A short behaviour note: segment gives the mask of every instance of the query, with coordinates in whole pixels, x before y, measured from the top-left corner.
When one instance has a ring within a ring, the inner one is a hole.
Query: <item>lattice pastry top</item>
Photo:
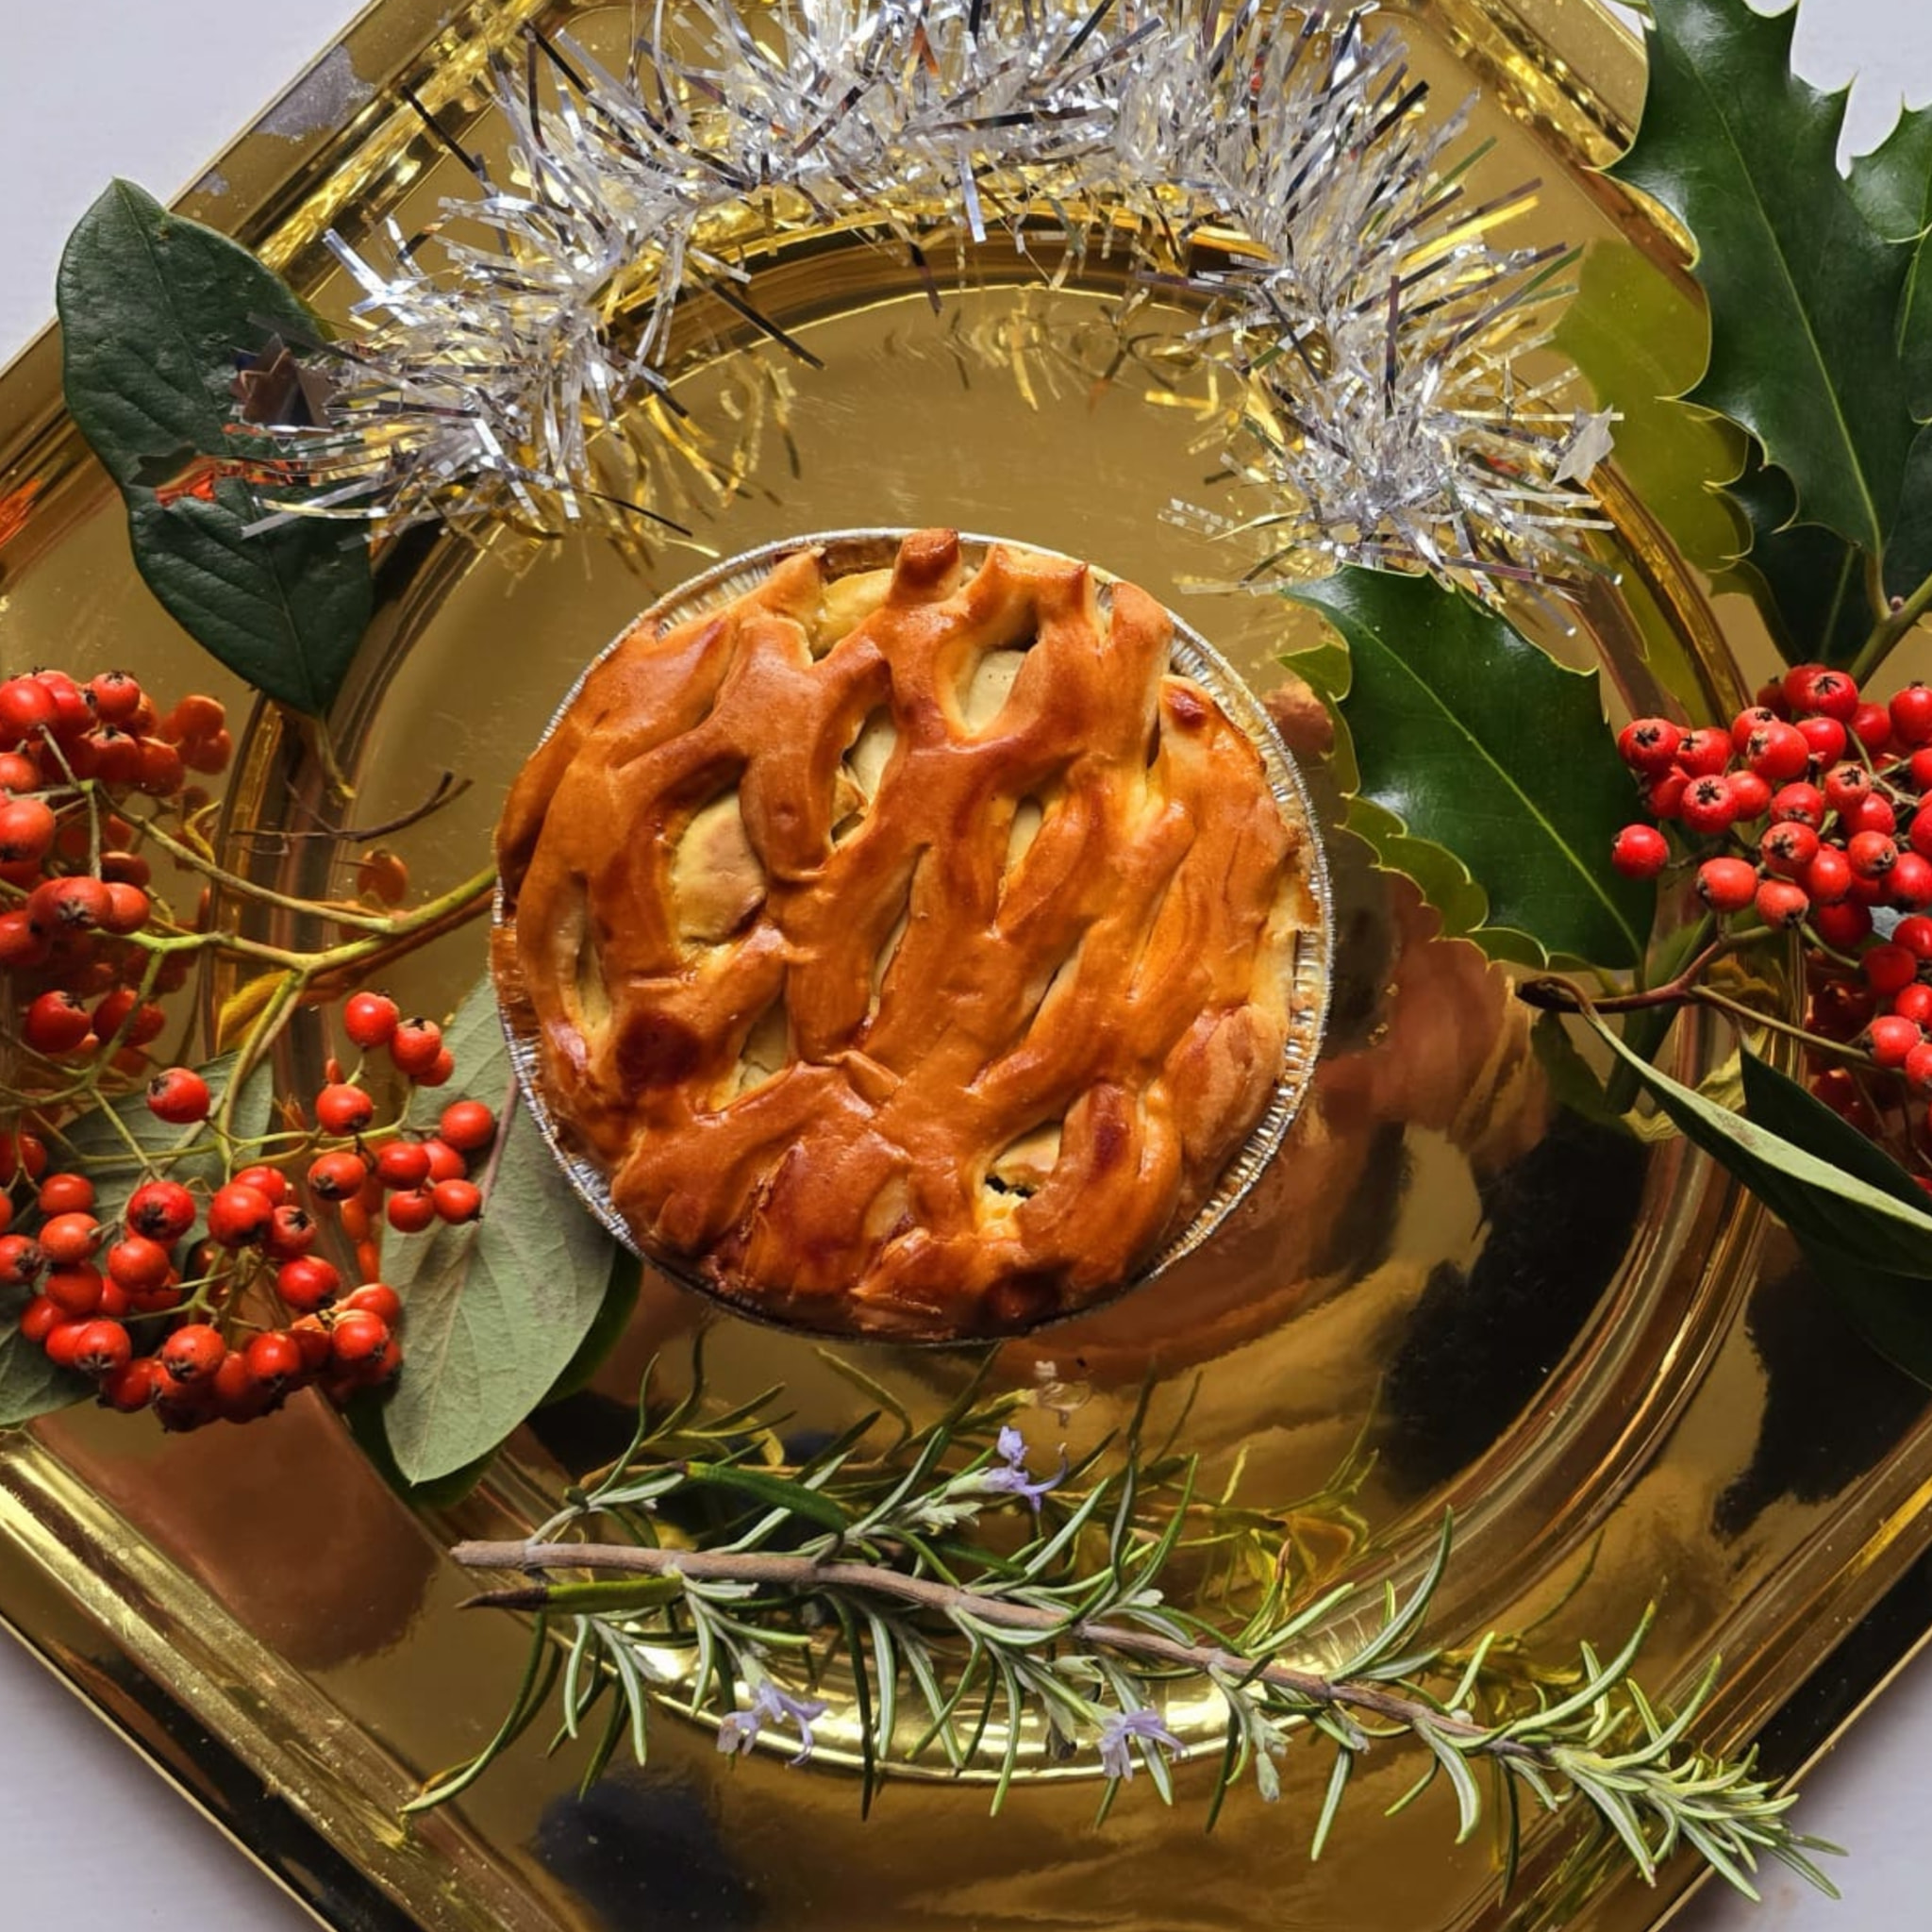
[[[564,1141],[608,1174],[611,1198],[646,1250],[764,1312],[828,1328],[962,1334],[1006,1331],[1083,1305],[1127,1277],[1193,1216],[1282,1079],[1295,936],[1316,910],[1257,749],[1200,685],[1168,671],[1173,625],[1157,602],[1125,583],[1100,590],[1084,565],[997,546],[970,576],[952,530],[907,537],[891,568],[828,579],[820,551],[791,555],[738,600],[664,630],[640,625],[592,673],[511,791],[497,835],[505,898],[494,969],[512,1028],[537,1043],[540,1091]]]

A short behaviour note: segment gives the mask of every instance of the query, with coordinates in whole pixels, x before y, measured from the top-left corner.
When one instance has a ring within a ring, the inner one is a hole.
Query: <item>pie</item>
[[[1085,1306],[1126,1283],[1191,1222],[1278,1091],[1291,1033],[1296,941],[1319,917],[1301,839],[1280,810],[1260,753],[1203,684],[1170,671],[1173,622],[1152,596],[1072,560],[994,544],[972,570],[954,530],[907,535],[886,567],[845,571],[824,546],[787,555],[743,595],[668,627],[641,620],[590,674],[511,791],[496,836],[503,891],[492,963],[510,1030],[532,1047],[540,1100],[565,1149],[607,1176],[610,1201],[645,1252],[749,1310],[826,1330],[938,1339],[1010,1332]]]

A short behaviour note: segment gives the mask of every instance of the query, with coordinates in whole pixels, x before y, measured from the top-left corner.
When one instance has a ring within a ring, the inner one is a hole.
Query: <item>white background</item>
[[[0,0],[0,363],[26,342],[50,317],[55,269],[63,235],[112,175],[128,176],[166,199],[200,175],[206,163],[358,9],[344,0],[69,0],[58,7]],[[312,1923],[241,1857],[35,1661],[0,1635],[0,1932],[277,1932]],[[1706,1893],[1678,1923],[1689,1932],[1869,1932],[1932,1924],[1932,1846],[1924,1823],[1932,1807],[1932,1658],[1918,1663],[1811,1782],[1801,1809],[1807,1829],[1846,1846],[1852,1857],[1833,1865],[1847,1900],[1836,1908],[1797,1885],[1772,1879],[1762,1909]],[[1861,150],[1882,139],[1901,100],[1932,102],[1932,0],[1803,0],[1797,38],[1799,68],[1815,83],[1835,87],[1854,77],[1848,142]]]

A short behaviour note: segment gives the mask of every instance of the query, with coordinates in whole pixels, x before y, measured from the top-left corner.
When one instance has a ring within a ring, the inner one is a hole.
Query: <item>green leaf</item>
[[[429,1509],[448,1508],[463,1499],[476,1486],[490,1467],[493,1452],[487,1453],[450,1473],[422,1484],[411,1484],[396,1464],[385,1428],[383,1397],[377,1391],[364,1390],[354,1395],[342,1412],[353,1440],[391,1491],[411,1507]]]
[[[1874,229],[1886,238],[1912,244],[1913,253],[1897,315],[1897,341],[1906,368],[1913,414],[1923,421],[1932,417],[1932,106],[1905,111],[1885,142],[1872,154],[1854,159],[1848,185]]]
[[[1764,1122],[1731,1110],[1681,1085],[1633,1053],[1609,1025],[1592,1013],[1591,1022],[1689,1140],[1734,1174],[1808,1248],[1850,1265],[1915,1278],[1932,1270],[1932,1215],[1890,1186],[1882,1187],[1832,1158],[1824,1158],[1771,1129]]]
[[[1818,1277],[1876,1349],[1915,1378],[1932,1385],[1932,1255],[1920,1274],[1909,1274],[1857,1266],[1833,1244],[1800,1236],[1797,1242]],[[1926,1197],[1907,1173],[1859,1131],[1801,1086],[1748,1052],[1742,1061],[1744,1101],[1753,1118],[1785,1140],[1908,1207],[1924,1208]]]
[[[327,710],[367,625],[374,600],[365,537],[353,526],[309,520],[247,538],[242,531],[263,513],[242,483],[225,479],[211,503],[186,497],[164,506],[154,487],[199,458],[234,454],[229,391],[236,351],[260,342],[265,325],[313,336],[316,323],[281,279],[225,236],[170,212],[130,182],[115,181],[85,214],[67,242],[58,280],[67,403],[76,424],[124,493],[136,564],[162,606],[212,655],[268,695],[313,716]]]
[[[1564,669],[1491,611],[1427,578],[1350,568],[1288,593],[1322,611],[1349,645],[1352,682],[1340,708],[1352,739],[1362,795],[1399,821],[1407,833],[1453,853],[1488,897],[1488,925],[1474,936],[1489,949],[1517,955],[1496,927],[1525,937],[1541,957],[1561,955],[1613,968],[1635,964],[1647,942],[1656,900],[1653,886],[1614,874],[1607,859],[1614,834],[1632,813],[1631,785],[1602,718],[1596,673]]]
[[[522,1103],[502,1034],[491,983],[487,976],[466,997],[446,1032],[446,1041],[468,1075],[468,1091],[495,1107],[501,1126],[482,1183],[487,1205],[481,1219],[395,1244],[389,1277],[408,1305],[408,1356],[383,1414],[397,1470],[408,1483],[419,1486],[457,1471],[492,1451],[541,1401],[568,1368],[603,1308],[612,1274],[613,1241],[584,1208]],[[447,1096],[418,1095],[419,1124],[428,1126]]]
[[[1748,536],[1738,511],[1717,487],[1737,476],[1743,460],[1745,439],[1735,425],[1675,399],[1695,383],[1705,365],[1708,331],[1693,299],[1631,243],[1600,241],[1584,257],[1575,295],[1552,338],[1587,378],[1600,406],[1618,408],[1614,461],[1690,563],[1714,576],[1735,558]]]
[[[1739,0],[1656,0],[1649,42],[1649,88],[1638,136],[1611,172],[1668,208],[1696,239],[1695,271],[1710,301],[1712,343],[1708,366],[1689,398],[1746,426],[1794,482],[1803,517],[1879,556],[1899,499],[1913,429],[1893,328],[1910,252],[1874,232],[1835,165],[1844,96],[1820,94],[1789,71],[1793,11],[1768,20]]]
[[[543,1405],[562,1400],[585,1387],[627,1328],[641,1293],[642,1266],[639,1257],[613,1241],[608,1280],[596,1316],[575,1352],[541,1400]]]

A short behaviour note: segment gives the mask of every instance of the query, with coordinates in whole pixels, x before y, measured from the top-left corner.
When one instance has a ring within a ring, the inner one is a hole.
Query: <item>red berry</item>
[[[92,1021],[88,1008],[63,989],[41,993],[27,1008],[22,1024],[21,1038],[34,1051],[50,1056],[62,1056],[79,1046],[92,1033]]]
[[[25,1172],[30,1180],[37,1181],[46,1171],[47,1156],[44,1144],[36,1134],[25,1130],[15,1133],[0,1132],[0,1186],[10,1185],[20,1172]]]
[[[44,963],[52,952],[49,939],[35,928],[30,916],[25,908],[16,908],[0,914],[0,969],[19,967],[29,968]]]
[[[1932,987],[1921,982],[1916,982],[1904,989],[1892,998],[1891,1005],[1894,1013],[1922,1026],[1932,1024]]]
[[[1810,902],[1802,888],[1789,879],[1770,878],[1758,883],[1754,901],[1758,914],[1773,928],[1793,927],[1801,924],[1809,911]]]
[[[168,1250],[158,1241],[141,1234],[130,1234],[108,1248],[105,1258],[108,1276],[125,1290],[144,1292],[165,1285],[172,1269],[172,1261]]]
[[[375,1172],[384,1188],[391,1191],[420,1189],[429,1177],[430,1157],[421,1142],[399,1141],[385,1145],[376,1156]]]
[[[191,1383],[201,1377],[211,1376],[228,1352],[221,1334],[211,1325],[196,1323],[177,1329],[166,1339],[159,1351],[159,1361],[176,1380]]]
[[[1812,680],[1827,669],[1823,663],[1810,662],[1791,667],[1783,675],[1780,688],[1784,702],[1793,712],[1811,709],[1810,690]]]
[[[413,1074],[413,1081],[418,1087],[431,1089],[441,1088],[448,1083],[455,1072],[455,1059],[452,1050],[446,1045],[442,1045],[428,1068]]]
[[[65,1267],[88,1261],[101,1242],[104,1231],[100,1224],[90,1211],[78,1210],[57,1214],[41,1227],[38,1239],[46,1257],[57,1266]]]
[[[393,1288],[382,1282],[369,1282],[357,1287],[344,1300],[344,1307],[375,1314],[392,1331],[400,1325],[402,1315],[401,1298]]]
[[[477,1153],[490,1144],[496,1133],[496,1119],[491,1108],[481,1101],[468,1099],[453,1102],[443,1109],[439,1122],[439,1136],[444,1143],[462,1154]],[[1619,840],[1632,832],[1646,832],[1668,851],[1660,836],[1649,827],[1628,827]]]
[[[94,1320],[85,1324],[75,1343],[73,1366],[83,1373],[103,1377],[126,1366],[132,1355],[131,1342],[125,1327],[117,1320]]]
[[[1806,702],[1807,708],[1824,717],[1848,724],[1859,707],[1860,695],[1857,685],[1847,675],[1824,669],[1815,674],[1809,681]]]
[[[309,1215],[301,1207],[285,1202],[273,1209],[270,1225],[261,1241],[263,1252],[275,1259],[293,1259],[307,1253],[315,1243],[319,1231]]]
[[[139,887],[128,883],[114,881],[106,883],[108,908],[102,922],[103,930],[123,937],[140,931],[147,923],[153,908],[148,894]]]
[[[391,1039],[390,1049],[391,1059],[400,1072],[411,1076],[427,1072],[433,1067],[442,1045],[441,1028],[435,1021],[419,1017],[401,1022]]]
[[[461,1224],[475,1219],[481,1210],[483,1198],[480,1190],[470,1180],[453,1178],[437,1182],[430,1191],[436,1215],[447,1224]]]
[[[24,1339],[32,1344],[42,1345],[53,1328],[69,1319],[59,1306],[44,1295],[35,1295],[22,1308],[19,1315],[19,1330]]]
[[[225,730],[220,730],[206,738],[191,740],[180,745],[180,756],[188,769],[203,774],[217,774],[225,769],[233,749],[230,734]]]
[[[25,1286],[31,1284],[41,1274],[46,1265],[46,1257],[36,1241],[23,1234],[0,1235],[0,1286]]]
[[[1907,837],[1912,850],[1924,857],[1932,858],[1932,804],[1927,804],[1916,811],[1907,828]]]
[[[1903,945],[1921,959],[1932,958],[1932,918],[1915,915],[1900,920],[1892,935],[1894,942]]]
[[[42,1213],[85,1213],[94,1203],[94,1184],[84,1174],[48,1174],[41,1184],[41,1193],[35,1202]]]
[[[1760,858],[1770,870],[1787,878],[1797,878],[1803,875],[1819,853],[1820,841],[1815,831],[1801,822],[1788,821],[1772,824],[1759,841]]]
[[[212,697],[197,693],[183,696],[159,728],[160,735],[172,742],[208,737],[223,728],[225,723],[225,708],[220,702]]]
[[[210,1237],[223,1247],[234,1249],[258,1241],[268,1229],[275,1207],[260,1189],[237,1180],[219,1189],[209,1205],[207,1223]]]
[[[1932,1042],[1921,1042],[1908,1052],[1903,1063],[1904,1072],[1907,1082],[1919,1092],[1932,1092]]]
[[[1746,861],[1730,858],[1717,858],[1705,861],[1697,870],[1696,884],[1699,894],[1712,910],[1721,913],[1739,911],[1751,904],[1755,897],[1757,882],[1756,869]]]
[[[90,1317],[99,1309],[105,1279],[100,1271],[89,1262],[52,1269],[42,1280],[42,1292],[58,1306],[71,1318]]]
[[[1842,952],[1854,946],[1870,932],[1872,923],[1869,909],[1865,906],[1848,901],[1816,906],[1817,895],[1814,891],[1813,926],[1824,942]]]
[[[255,1382],[275,1389],[280,1389],[302,1374],[303,1360],[299,1345],[290,1334],[271,1330],[253,1337],[242,1353],[248,1376]]]
[[[0,751],[0,793],[22,795],[36,791],[42,786],[42,775],[34,758],[18,751]]]
[[[1753,734],[1759,729],[1781,722],[1778,713],[1762,703],[1740,711],[1734,716],[1729,728],[1733,750],[1740,754],[1745,753]]]
[[[155,1396],[157,1365],[150,1357],[138,1357],[104,1377],[99,1392],[100,1400],[107,1406],[120,1412],[134,1413],[148,1407]]]
[[[53,845],[57,824],[54,812],[41,798],[28,796],[12,798],[0,805],[0,862],[39,863]]]
[[[1700,776],[1722,774],[1729,764],[1732,749],[1727,733],[1715,727],[1702,727],[1683,735],[1674,762],[1692,779]]]
[[[1646,808],[1654,817],[1662,820],[1677,817],[1683,795],[1690,780],[1681,771],[1670,770],[1650,782],[1644,793]]]
[[[379,1354],[390,1339],[388,1325],[374,1314],[364,1310],[349,1310],[337,1319],[330,1329],[331,1353],[337,1361],[351,1364],[363,1362]]]
[[[46,1335],[42,1345],[47,1357],[58,1367],[71,1370],[75,1368],[80,1338],[90,1324],[89,1319],[69,1319],[57,1324]]]
[[[142,792],[154,797],[167,797],[180,791],[185,782],[186,767],[179,750],[175,746],[154,737],[143,737],[139,741],[140,767],[136,783]]]
[[[321,1200],[334,1202],[351,1199],[359,1192],[369,1171],[362,1155],[344,1149],[324,1154],[313,1162],[308,1172],[308,1182],[312,1192]]]
[[[351,996],[342,1008],[343,1029],[352,1042],[366,1052],[388,1045],[401,1018],[400,1010],[395,1001],[383,993],[361,991]]]
[[[1680,807],[1680,818],[1690,830],[1704,837],[1715,837],[1726,831],[1733,822],[1736,808],[1725,777],[1714,774],[1705,774],[1692,778],[1685,792]]]
[[[1675,758],[1683,734],[1680,728],[1667,720],[1652,717],[1634,720],[1620,732],[1617,742],[1619,754],[1626,763],[1639,772],[1655,775],[1666,770]]]
[[[86,687],[93,698],[96,716],[104,721],[119,724],[130,719],[140,708],[142,696],[142,685],[131,675],[124,671],[109,671],[92,678]]]
[[[1870,795],[1873,783],[1871,774],[1863,765],[1846,760],[1834,766],[1824,774],[1824,794],[1828,808],[1841,812]]]
[[[1917,958],[1904,947],[1893,943],[1881,943],[1865,954],[1860,963],[1865,980],[1873,990],[1882,995],[1895,993],[1917,979]]]
[[[1774,822],[1802,823],[1817,830],[1823,826],[1826,809],[1822,791],[1807,783],[1786,784],[1774,793],[1771,803],[1771,816]]]
[[[264,1195],[273,1206],[278,1206],[291,1199],[291,1190],[286,1176],[279,1169],[264,1164],[254,1164],[238,1171],[231,1178],[239,1184],[254,1188]]]
[[[290,1326],[289,1332],[301,1354],[303,1373],[315,1374],[328,1362],[330,1356],[329,1329],[314,1315],[303,1315]]]
[[[52,728],[56,736],[63,741],[75,738],[89,731],[96,721],[91,696],[64,672],[43,669],[31,675],[54,699],[55,714]],[[71,743],[67,748],[72,759],[73,750]]]
[[[1890,835],[1897,829],[1895,809],[1887,798],[1874,791],[1846,807],[1841,815],[1840,829],[1847,838],[1856,832],[1874,831]]]
[[[1843,725],[1833,719],[1814,716],[1803,719],[1796,727],[1806,741],[1812,758],[1827,766],[1843,759],[1849,737]]]
[[[466,1162],[460,1154],[439,1136],[430,1138],[422,1143],[429,1158],[429,1180],[432,1185],[447,1179],[465,1177],[468,1171]]]
[[[30,676],[16,676],[0,684],[0,739],[10,744],[28,738],[55,723],[58,713],[54,698],[44,686]]]
[[[1803,882],[1808,894],[1816,904],[1828,905],[1843,900],[1850,891],[1853,875],[1847,855],[1836,846],[1823,845],[1803,874]]]
[[[1848,723],[1850,733],[1869,752],[1875,755],[1885,750],[1892,736],[1892,727],[1889,712],[1883,706],[1862,703],[1857,707]]]
[[[1917,746],[1932,742],[1932,690],[1922,683],[1916,682],[1893,694],[1890,702],[1889,713],[1892,730],[1901,745]]]
[[[206,1079],[191,1069],[175,1066],[158,1074],[148,1083],[146,1099],[149,1109],[158,1119],[169,1124],[187,1124],[205,1120],[212,1100]]]
[[[1890,837],[1882,833],[1862,831],[1853,835],[1845,846],[1846,857],[1854,876],[1874,880],[1882,878],[1893,868],[1899,856],[1898,847]]]
[[[1890,901],[1895,905],[1904,908],[1915,908],[1932,904],[1932,862],[1914,851],[1908,850],[1901,854],[1887,880]]]
[[[1730,794],[1734,823],[1757,819],[1767,812],[1772,795],[1771,788],[1763,778],[1751,771],[1735,771],[1725,775],[1724,780]]]
[[[424,1189],[395,1193],[391,1196],[386,1208],[386,1217],[391,1226],[400,1233],[410,1234],[421,1232],[437,1217],[432,1194]]]
[[[317,1096],[314,1110],[317,1123],[327,1133],[342,1136],[358,1135],[370,1124],[375,1115],[375,1102],[364,1089],[338,1081],[324,1087]]]
[[[1799,729],[1788,724],[1774,721],[1755,728],[1742,749],[1749,770],[1774,786],[1802,777],[1808,768],[1811,748]]]
[[[1922,1041],[1921,1026],[1907,1019],[1890,1013],[1873,1020],[1870,1030],[1872,1057],[1883,1067],[1895,1068],[1902,1066],[1908,1053]]]
[[[307,1255],[287,1261],[276,1272],[276,1291],[283,1302],[298,1312],[311,1312],[332,1300],[340,1290],[341,1276],[335,1266],[320,1257]]]
[[[193,1197],[183,1185],[167,1179],[145,1183],[131,1195],[126,1211],[126,1224],[132,1231],[159,1242],[172,1242],[194,1224],[195,1211]]]

